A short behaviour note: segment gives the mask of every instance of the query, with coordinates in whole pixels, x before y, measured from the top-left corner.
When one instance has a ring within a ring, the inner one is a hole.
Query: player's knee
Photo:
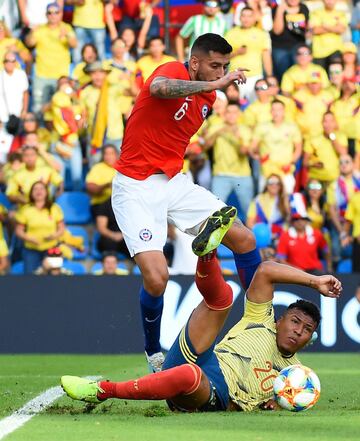
[[[143,276],[144,278],[144,286],[147,291],[151,294],[156,295],[162,295],[165,291],[168,279],[168,272],[163,270],[158,270],[154,269],[146,272]]]

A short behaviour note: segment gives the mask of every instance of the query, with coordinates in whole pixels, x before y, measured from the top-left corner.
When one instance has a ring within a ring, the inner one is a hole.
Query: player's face
[[[198,81],[215,81],[223,77],[227,72],[230,62],[230,54],[223,54],[211,51],[207,54],[195,55],[191,57],[190,62],[192,70],[195,72],[195,79]]]
[[[316,324],[312,318],[301,310],[295,308],[286,312],[277,322],[277,337],[276,335],[278,350],[284,355],[289,355],[295,353],[306,345],[310,341],[312,334],[316,329]]]

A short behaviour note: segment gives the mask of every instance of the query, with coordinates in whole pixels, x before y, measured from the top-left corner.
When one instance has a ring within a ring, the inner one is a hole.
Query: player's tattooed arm
[[[214,86],[211,82],[201,81],[192,81],[176,79],[171,79],[164,77],[159,76],[159,77],[154,78],[150,86],[150,91],[151,95],[161,98],[174,98],[185,97],[199,93],[205,92],[209,92],[214,90]]]

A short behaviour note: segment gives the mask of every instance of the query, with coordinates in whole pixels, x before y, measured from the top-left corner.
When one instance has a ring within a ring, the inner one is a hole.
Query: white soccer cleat
[[[158,352],[153,354],[150,356],[145,352],[146,358],[148,363],[149,371],[153,373],[157,372],[161,372],[163,364],[165,360],[165,358],[162,352]]]

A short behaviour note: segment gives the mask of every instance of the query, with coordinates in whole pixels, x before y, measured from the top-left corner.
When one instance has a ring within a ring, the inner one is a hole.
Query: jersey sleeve
[[[251,300],[246,299],[245,309],[242,321],[243,320],[250,322],[263,323],[269,321],[274,322],[274,313],[272,301],[267,302],[263,303],[256,303],[249,301]]]
[[[188,38],[189,37],[193,34],[194,30],[195,17],[193,16],[188,19],[183,26],[180,31],[180,36],[184,38]]]
[[[27,221],[27,212],[26,214],[27,208],[29,206],[25,205],[16,212],[15,217],[16,222],[23,225],[26,225]]]
[[[189,75],[186,69],[182,63],[175,61],[173,62],[169,62],[162,65],[157,68],[151,76],[152,79],[159,76],[164,77],[176,79],[189,80]]]
[[[64,220],[64,216],[63,212],[61,208],[58,204],[57,205],[56,203],[52,205],[51,213],[53,217],[56,222],[60,222]]]

